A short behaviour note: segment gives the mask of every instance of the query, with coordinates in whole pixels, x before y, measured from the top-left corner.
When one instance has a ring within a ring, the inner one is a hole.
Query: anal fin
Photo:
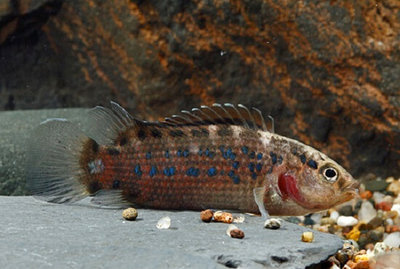
[[[254,198],[257,205],[261,214],[264,219],[268,219],[269,217],[269,215],[264,205],[264,201],[265,189],[264,187],[260,187],[258,188],[254,188],[253,191]]]

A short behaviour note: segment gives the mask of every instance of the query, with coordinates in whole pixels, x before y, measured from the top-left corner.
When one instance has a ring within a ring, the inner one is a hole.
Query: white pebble
[[[385,224],[388,225],[393,225],[394,223],[393,219],[389,218],[385,220]]]
[[[322,218],[322,214],[320,213],[314,213],[311,215],[311,219],[316,223],[320,223],[320,222]]]
[[[363,201],[361,205],[361,207],[359,211],[358,216],[359,221],[363,221],[367,223],[371,220],[377,215],[377,211],[374,208],[372,204],[368,201]]]
[[[395,232],[390,234],[384,239],[383,243],[390,247],[396,247],[396,248],[400,247],[400,232]]]
[[[378,242],[374,247],[373,252],[374,256],[376,256],[384,253],[388,251],[389,250],[389,246],[384,243],[385,242]]]
[[[280,219],[276,218],[268,218],[265,222],[264,224],[264,228],[271,229],[279,229],[281,227],[281,223],[282,224]]]
[[[339,216],[339,213],[336,211],[332,211],[330,214],[329,218],[335,221],[336,222]]]
[[[243,223],[245,221],[245,217],[242,215],[238,216],[235,216],[233,220],[233,223]]]
[[[171,224],[171,220],[170,217],[166,216],[166,217],[161,218],[158,222],[156,226],[159,229],[167,229],[169,228]]]
[[[355,218],[351,216],[339,216],[337,220],[337,224],[342,227],[353,226],[357,224],[358,222],[359,221]]]
[[[374,199],[375,203],[379,203],[383,201],[383,198],[386,196],[382,193],[378,192],[374,192],[373,195],[373,201]]]
[[[399,216],[400,214],[400,204],[393,204],[392,209],[391,207],[391,211],[397,211]]]

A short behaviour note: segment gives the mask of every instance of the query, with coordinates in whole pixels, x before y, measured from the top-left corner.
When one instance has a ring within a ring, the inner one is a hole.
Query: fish
[[[74,203],[91,196],[91,202],[98,205],[123,207],[133,205],[138,207],[171,210],[186,210],[221,209],[277,216],[303,215],[325,210],[352,199],[358,195],[359,183],[343,167],[320,151],[293,139],[275,134],[273,117],[267,123],[260,110],[240,105],[218,104],[185,110],[162,121],[149,122],[135,118],[114,101],[107,107],[98,106],[89,110],[85,133],[75,124],[65,119],[49,119],[40,124],[31,135],[27,155],[27,186],[35,197],[54,203]]]

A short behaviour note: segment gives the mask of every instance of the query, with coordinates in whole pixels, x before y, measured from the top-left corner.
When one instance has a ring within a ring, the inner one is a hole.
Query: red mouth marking
[[[282,199],[285,200],[289,198],[293,199],[299,203],[303,203],[304,201],[303,197],[301,196],[297,187],[296,180],[294,177],[287,173],[284,173],[279,175],[278,182],[278,186],[282,195]]]

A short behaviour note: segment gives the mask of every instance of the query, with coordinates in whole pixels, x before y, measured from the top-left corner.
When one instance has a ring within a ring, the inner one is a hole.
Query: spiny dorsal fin
[[[271,126],[269,130],[261,112],[261,111],[254,107],[250,109],[240,104],[236,106],[229,103],[224,104],[214,104],[211,106],[202,106],[199,108],[193,108],[191,112],[185,110],[181,111],[181,114],[166,118],[164,123],[172,126],[193,125],[223,124],[230,124],[243,126],[250,129],[259,129],[266,131],[274,132],[274,124],[272,116],[268,116],[271,121]]]

